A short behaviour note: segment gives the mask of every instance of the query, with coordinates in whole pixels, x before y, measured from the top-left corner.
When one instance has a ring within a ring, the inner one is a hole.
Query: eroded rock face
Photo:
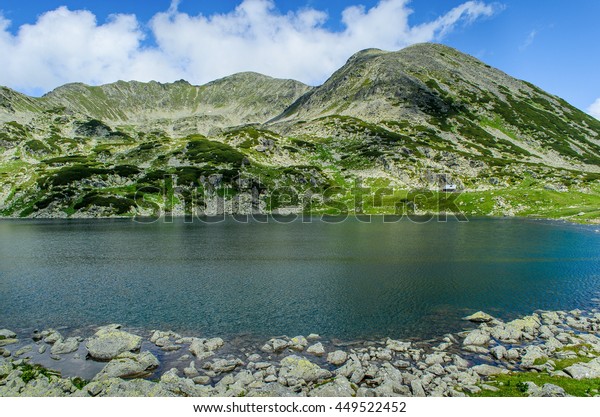
[[[141,337],[121,330],[116,326],[108,326],[97,331],[95,335],[87,341],[86,346],[90,357],[97,360],[106,361],[113,359],[122,353],[140,351],[142,341]]]

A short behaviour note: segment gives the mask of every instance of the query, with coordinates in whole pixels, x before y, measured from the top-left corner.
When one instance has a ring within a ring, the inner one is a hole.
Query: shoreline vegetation
[[[432,340],[406,340],[380,339],[345,342],[333,339],[327,340],[315,334],[294,337],[280,336],[253,344],[243,344],[237,339],[187,337],[171,331],[124,330],[121,325],[113,324],[69,335],[61,328],[19,333],[6,329],[0,330],[0,396],[67,396],[88,397],[105,396],[166,397],[171,396],[220,397],[261,396],[277,397],[288,396],[382,397],[401,396],[535,396],[552,397],[600,395],[600,309],[592,308],[585,311],[539,311],[506,323],[483,312],[477,312],[465,318],[474,328]],[[86,364],[94,369],[88,380],[79,372]],[[60,368],[70,370],[61,376]]]

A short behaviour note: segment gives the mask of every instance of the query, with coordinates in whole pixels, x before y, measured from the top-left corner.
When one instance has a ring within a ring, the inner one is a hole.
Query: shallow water
[[[477,309],[507,319],[539,309],[587,308],[600,289],[600,234],[592,228],[555,222],[518,219],[477,219],[464,223],[453,221],[418,224],[407,221],[386,224],[378,217],[371,224],[352,219],[335,224],[314,220],[310,223],[253,222],[246,224],[231,219],[218,223],[184,223],[183,219],[142,224],[127,220],[0,220],[0,327],[24,329],[64,326],[75,328],[117,322],[129,327],[171,329],[189,334],[230,337],[246,335],[257,337],[319,333],[328,338],[353,339],[385,336],[427,338],[462,329],[465,324],[459,318]]]

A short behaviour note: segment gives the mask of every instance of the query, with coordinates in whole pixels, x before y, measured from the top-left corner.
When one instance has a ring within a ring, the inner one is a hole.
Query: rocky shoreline
[[[464,318],[478,327],[456,334],[448,334],[437,340],[423,341],[384,339],[345,343],[323,339],[316,334],[292,337],[281,336],[256,344],[242,344],[217,338],[186,337],[171,331],[126,331],[116,324],[96,328],[93,335],[62,335],[61,330],[49,329],[21,335],[7,329],[0,330],[0,396],[71,396],[84,397],[107,396],[333,396],[337,397],[444,396],[490,396],[513,395],[536,396],[598,396],[600,388],[600,309],[539,312],[506,323],[482,312]]]

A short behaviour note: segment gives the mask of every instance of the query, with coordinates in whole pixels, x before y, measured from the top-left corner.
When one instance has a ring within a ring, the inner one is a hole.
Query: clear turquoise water
[[[20,329],[54,326],[82,327],[117,322],[133,327],[171,329],[198,334],[229,336],[244,335],[265,336],[319,333],[327,337],[345,339],[383,336],[427,338],[463,328],[461,317],[478,309],[506,319],[538,309],[588,308],[600,289],[600,234],[593,228],[560,223],[517,219],[479,219],[464,223],[454,222],[417,224],[405,221],[385,225],[380,218],[369,224],[352,219],[335,225],[315,220],[311,223],[239,223],[232,219],[217,224],[185,223],[182,219],[167,223],[138,224],[130,220],[0,221],[0,327]]]

